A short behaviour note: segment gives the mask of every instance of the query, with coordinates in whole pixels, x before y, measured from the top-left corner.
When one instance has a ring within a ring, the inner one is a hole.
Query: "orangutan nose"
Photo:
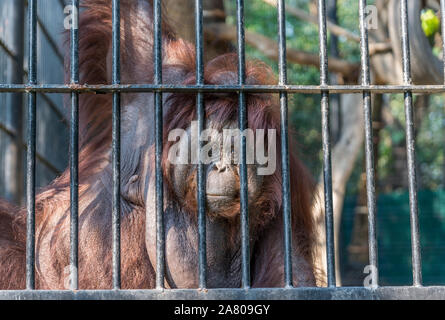
[[[228,169],[228,164],[227,164],[222,161],[219,161],[215,163],[214,168],[219,173],[221,173]]]
[[[231,197],[236,195],[238,181],[235,172],[237,170],[231,170],[230,164],[225,163],[221,161],[213,163],[209,169],[207,177],[207,194],[217,196],[227,196]]]

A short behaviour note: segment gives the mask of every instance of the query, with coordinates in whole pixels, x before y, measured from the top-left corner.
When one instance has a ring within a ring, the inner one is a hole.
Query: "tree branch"
[[[336,264],[339,267],[339,236],[341,219],[346,186],[352,172],[359,153],[363,145],[364,135],[364,126],[362,106],[362,96],[359,94],[344,94],[341,99],[342,107],[341,107],[344,124],[342,132],[339,140],[332,150],[332,180],[333,202],[334,224],[335,254]],[[327,272],[326,247],[324,192],[324,186],[323,179],[321,178],[316,190],[316,200],[313,207],[313,214],[316,225],[315,258],[314,265],[317,272],[317,286],[326,286],[327,281],[326,276]],[[337,268],[337,285],[341,285],[341,279],[338,274],[339,270]]]
[[[342,27],[327,19],[327,29],[333,34],[340,37],[340,36],[344,37],[349,40],[360,43],[360,37],[354,33]],[[286,12],[290,14],[298,19],[318,25],[318,18],[303,10],[290,6],[286,6]],[[392,49],[390,42],[384,42],[380,43],[369,43],[369,51],[370,56],[376,54],[390,52]],[[264,2],[275,7],[277,6],[276,0],[261,0]]]
[[[352,32],[340,26],[329,20],[327,20],[327,27],[331,33],[337,36],[342,36],[346,38],[355,42],[360,42],[360,37]],[[318,18],[303,10],[287,5],[286,6],[286,12],[290,14],[298,19],[318,25]],[[272,6],[277,7],[277,0],[261,0],[264,2]]]
[[[245,35],[245,39],[246,43],[259,50],[267,57],[276,61],[278,60],[278,45],[276,41],[262,35],[246,30]],[[233,41],[237,41],[237,32],[236,27],[222,23],[211,24],[205,26],[205,36],[211,38],[220,40]],[[348,79],[357,78],[359,70],[359,64],[351,63],[344,60],[333,58],[329,58],[329,71],[342,74]],[[287,60],[290,62],[303,65],[310,65],[319,68],[320,66],[319,55],[289,48],[287,50]]]

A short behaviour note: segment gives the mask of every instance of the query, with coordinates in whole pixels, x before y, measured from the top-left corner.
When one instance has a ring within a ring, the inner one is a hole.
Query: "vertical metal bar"
[[[22,161],[23,157],[22,148],[23,137],[22,132],[23,100],[23,93],[7,93],[6,114],[8,127],[14,131],[14,136],[8,144],[4,154],[5,160],[5,172],[7,184],[5,184],[6,198],[18,204],[21,202],[23,191],[23,170]],[[9,29],[14,33],[11,39],[11,48],[15,55],[11,57],[11,61],[6,67],[6,82],[12,84],[23,84],[23,78],[24,32],[24,20],[25,8],[23,0],[11,1],[11,12]]]
[[[121,174],[120,157],[120,146],[121,142],[120,133],[121,111],[121,96],[119,92],[113,92],[112,119],[112,136],[113,168],[113,182],[112,227],[113,249],[112,248],[113,289],[117,290],[121,288],[121,222],[120,217],[121,213],[120,198],[120,178]],[[120,0],[113,0],[112,5],[112,84],[120,84]]]
[[[288,135],[288,94],[284,90],[280,95],[281,125],[281,151],[282,173],[282,191],[284,231],[284,248],[285,252],[284,261],[284,282],[286,287],[292,287],[293,283],[292,266],[292,254],[291,214],[290,197],[290,179]],[[286,48],[286,32],[285,9],[285,5],[284,0],[278,0],[278,7],[279,46],[279,85],[287,85],[287,71]]]
[[[199,287],[202,289],[207,287],[207,277],[206,236],[206,182],[205,169],[203,164],[201,161],[201,154],[202,142],[199,138],[198,149],[198,157],[197,176],[198,174],[197,187],[198,213],[199,252]],[[202,0],[195,0],[195,10],[196,64],[196,84],[200,85],[204,84],[204,67],[203,44],[203,7]],[[197,92],[197,109],[198,131],[198,137],[200,137],[205,125],[205,112],[204,97],[202,92]]]
[[[445,39],[445,0],[440,0],[440,9],[441,17],[442,35],[442,39]],[[443,82],[445,85],[445,41],[442,41],[443,47]],[[443,173],[442,184],[445,185],[445,158],[444,156],[443,165]]]
[[[70,290],[78,290],[78,199],[78,138],[79,104],[79,94],[75,92],[71,92],[71,110],[70,133]],[[78,43],[78,14],[74,14],[71,30],[70,44],[71,54],[71,84],[79,84],[79,66]],[[72,0],[72,10],[77,13],[79,8],[79,0]]]
[[[156,286],[159,290],[164,288],[165,262],[165,243],[164,220],[163,214],[164,212],[163,185],[162,163],[163,141],[163,116],[162,93],[158,91],[154,93],[155,111],[155,155],[156,159],[155,163],[156,179],[156,225],[157,230],[156,273]],[[155,60],[154,71],[154,84],[162,84],[162,53],[161,6],[161,0],[154,0],[154,56]]]
[[[442,33],[442,37],[444,40],[445,36],[445,0],[440,0],[440,7],[441,17]],[[445,85],[445,41],[442,41],[443,47],[443,70],[444,76],[443,74],[444,83]]]
[[[247,160],[246,147],[246,137],[242,134],[240,134],[240,199],[241,237],[242,269],[242,287],[246,289],[250,287],[250,247],[248,205],[248,190],[247,169],[246,158]],[[246,80],[245,63],[245,41],[244,18],[244,0],[237,0],[237,32],[238,54],[238,85],[244,85]],[[239,93],[239,109],[238,120],[240,133],[243,133],[247,126],[247,112],[245,94],[242,90]]]
[[[332,186],[331,144],[330,129],[329,98],[329,91],[322,91],[321,98],[322,128],[323,158],[324,195],[325,201],[326,238],[327,270],[328,286],[333,287],[336,285],[335,272],[335,259],[333,213]],[[327,43],[326,18],[326,5],[325,0],[318,0],[319,35],[320,65],[320,85],[324,86],[328,85],[328,66]]]
[[[28,128],[27,137],[27,143],[26,180],[26,188],[27,192],[26,196],[27,208],[27,227],[26,250],[26,286],[28,290],[35,289],[35,165],[36,143],[36,93],[31,91],[28,95],[28,119],[27,124]],[[31,86],[37,84],[37,0],[29,0],[28,5],[29,60],[28,82]]]
[[[367,201],[368,207],[368,224],[369,258],[369,263],[376,269],[372,271],[373,278],[373,285],[378,285],[377,252],[376,221],[376,211],[375,178],[373,138],[372,127],[371,93],[368,91],[364,91],[363,96],[363,101],[365,128],[365,142],[366,164]],[[366,23],[366,15],[365,11],[367,4],[367,0],[360,0],[359,4],[361,51],[361,62],[362,84],[364,86],[370,86],[370,80],[369,49],[368,40],[368,31]]]
[[[416,170],[415,147],[414,118],[413,109],[412,92],[407,90],[404,94],[406,125],[406,139],[407,155],[408,169],[409,187],[410,209],[411,235],[413,274],[413,286],[422,286],[422,273],[419,230],[418,215],[417,183]],[[410,49],[408,25],[408,21],[407,0],[400,0],[401,5],[402,39],[403,67],[403,79],[405,85],[412,85],[411,72]]]
[[[440,0],[441,23],[442,29],[442,39],[445,39],[445,0]],[[445,41],[442,41],[443,47],[443,82],[445,85]],[[442,180],[442,184],[445,185],[445,157],[444,155],[443,166],[442,164],[443,169],[443,173],[442,176],[443,176]]]

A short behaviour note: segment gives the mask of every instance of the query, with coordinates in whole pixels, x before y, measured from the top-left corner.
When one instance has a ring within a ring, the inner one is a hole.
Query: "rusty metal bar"
[[[235,93],[239,92],[254,93],[279,93],[283,91],[290,93],[320,94],[323,92],[346,94],[344,93],[361,93],[368,91],[375,94],[380,93],[400,93],[408,90],[414,93],[423,94],[427,93],[432,94],[436,94],[445,93],[445,85],[372,85],[368,86],[356,85],[273,85],[226,85],[222,86],[212,85],[181,85],[159,84],[132,84],[110,85],[89,85],[87,84],[74,86],[59,84],[41,84],[37,85],[21,84],[0,84],[0,93],[5,92],[67,93],[75,92],[84,93],[111,93],[116,91],[129,93],[144,92],[182,92],[186,93],[209,92],[226,92]]]
[[[293,288],[289,289],[281,288],[253,288],[248,290],[240,289],[210,289],[206,290],[186,289],[164,290],[162,293],[157,290],[110,290],[54,291],[0,291],[0,300],[6,299],[19,300],[140,300],[183,300],[187,299],[196,300],[313,300],[395,300],[442,300],[445,296],[445,286],[418,287],[406,286],[401,286],[397,287],[380,287],[372,290],[364,287],[311,288]]]
[[[359,85],[245,85],[241,86],[237,85],[182,85],[160,84],[132,84],[110,85],[90,85],[86,84],[82,85],[44,84],[35,85],[27,84],[0,84],[0,93],[7,92],[23,92],[28,93],[33,92],[42,93],[69,93],[73,92],[84,93],[95,93],[99,94],[117,92],[133,93],[142,92],[172,92],[195,93],[200,92],[207,93],[211,92],[220,93],[236,93],[240,92],[251,93],[279,93],[283,91],[290,93],[319,94],[323,92],[344,94],[349,93],[362,93],[368,91],[374,94],[395,93],[400,93],[406,91],[410,91],[417,94],[436,94],[445,93],[445,85],[371,85],[367,86]]]
[[[376,200],[374,152],[372,126],[372,111],[371,94],[368,90],[363,93],[363,101],[365,128],[366,179],[367,187],[368,224],[369,259],[369,263],[376,269],[372,271],[373,280],[373,285],[378,285],[377,250],[376,221]],[[368,31],[366,23],[366,15],[365,11],[367,4],[367,0],[360,0],[359,5],[361,49],[362,77],[362,85],[366,86],[370,85],[369,43],[368,42]]]
[[[121,204],[120,200],[121,194],[121,146],[121,96],[120,92],[113,92],[112,115],[112,148],[113,182],[112,215],[112,224],[113,254],[112,258],[113,282],[112,287],[116,290],[121,288]],[[112,5],[112,84],[120,84],[120,0],[113,0]]]
[[[242,283],[242,287],[246,289],[250,288],[251,284],[250,273],[250,249],[249,222],[248,199],[248,187],[247,168],[246,161],[247,157],[246,150],[246,137],[242,134],[247,127],[248,123],[248,119],[246,101],[246,97],[244,92],[239,92],[238,124],[240,133],[240,156],[239,154],[240,164],[239,170],[240,176],[240,209],[241,235]],[[243,86],[246,80],[245,45],[244,12],[244,0],[237,0],[237,38],[238,60],[238,85]]]
[[[419,228],[418,215],[417,181],[416,170],[415,147],[415,130],[414,126],[413,99],[412,91],[406,90],[404,94],[406,126],[406,144],[407,152],[408,172],[409,188],[410,210],[411,234],[412,256],[413,278],[413,285],[418,286],[422,285],[422,273],[421,254]],[[405,85],[412,85],[411,72],[410,47],[408,25],[408,19],[407,0],[400,0],[401,28],[402,32],[403,78]]]
[[[28,145],[26,159],[26,194],[27,216],[26,261],[26,287],[29,291],[35,289],[35,179],[36,147],[36,92],[30,92],[28,95],[28,102],[27,145]],[[28,41],[29,51],[29,66],[28,85],[37,85],[37,0],[29,0],[28,11],[28,28],[29,37]]]
[[[326,236],[327,273],[328,282],[328,286],[332,287],[336,287],[335,270],[335,256],[333,206],[332,189],[332,175],[331,152],[330,120],[329,103],[329,92],[322,89],[321,94],[322,132],[323,150],[323,166],[325,210]],[[326,0],[319,0],[318,5],[320,56],[320,85],[325,87],[328,83],[328,65],[327,42],[326,15]]]
[[[290,186],[289,144],[288,137],[288,95],[286,91],[282,91],[280,94],[280,107],[281,119],[280,123],[281,139],[282,184],[283,218],[283,222],[284,261],[284,284],[287,289],[293,286],[292,261],[292,242],[291,219]],[[284,0],[279,0],[277,5],[278,15],[279,51],[279,61],[278,65],[279,69],[279,85],[287,85],[287,72],[286,49],[286,31],[285,8],[285,4]]]
[[[79,200],[78,187],[79,183],[78,179],[78,156],[79,116],[79,93],[71,92],[71,111],[70,134],[69,150],[70,166],[70,290],[78,290],[78,235],[79,231],[78,220],[78,214]],[[78,26],[78,15],[75,13],[72,24],[70,38],[70,46],[71,56],[70,63],[71,79],[71,84],[79,84],[79,46],[78,42],[79,38],[77,24]],[[72,8],[78,12],[79,6],[79,0],[72,0]]]
[[[162,164],[163,142],[163,111],[162,92],[156,90],[154,94],[155,112],[155,164],[156,186],[156,241],[157,245],[156,254],[156,286],[159,290],[164,288],[165,267],[165,241],[164,218],[164,204],[163,181]],[[154,5],[154,82],[158,85],[162,83],[162,51],[161,8],[161,0],[155,0]]]
[[[207,267],[206,244],[206,179],[205,168],[201,158],[201,150],[204,143],[198,138],[198,159],[199,159],[197,167],[197,191],[198,213],[198,256],[199,287],[203,289],[207,287]],[[200,85],[204,84],[204,55],[203,32],[203,4],[202,0],[195,0],[195,25],[196,57],[196,84]],[[204,95],[198,92],[196,98],[197,107],[198,136],[200,137],[205,127],[205,110]]]

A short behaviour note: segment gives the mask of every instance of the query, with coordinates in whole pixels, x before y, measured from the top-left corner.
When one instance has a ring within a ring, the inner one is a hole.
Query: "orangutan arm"
[[[277,217],[268,227],[263,233],[255,245],[253,254],[252,279],[252,286],[261,288],[284,287],[284,252],[283,221],[281,217]],[[297,287],[315,287],[315,279],[313,269],[305,257],[299,252],[297,238],[294,233],[292,256],[293,285]]]

